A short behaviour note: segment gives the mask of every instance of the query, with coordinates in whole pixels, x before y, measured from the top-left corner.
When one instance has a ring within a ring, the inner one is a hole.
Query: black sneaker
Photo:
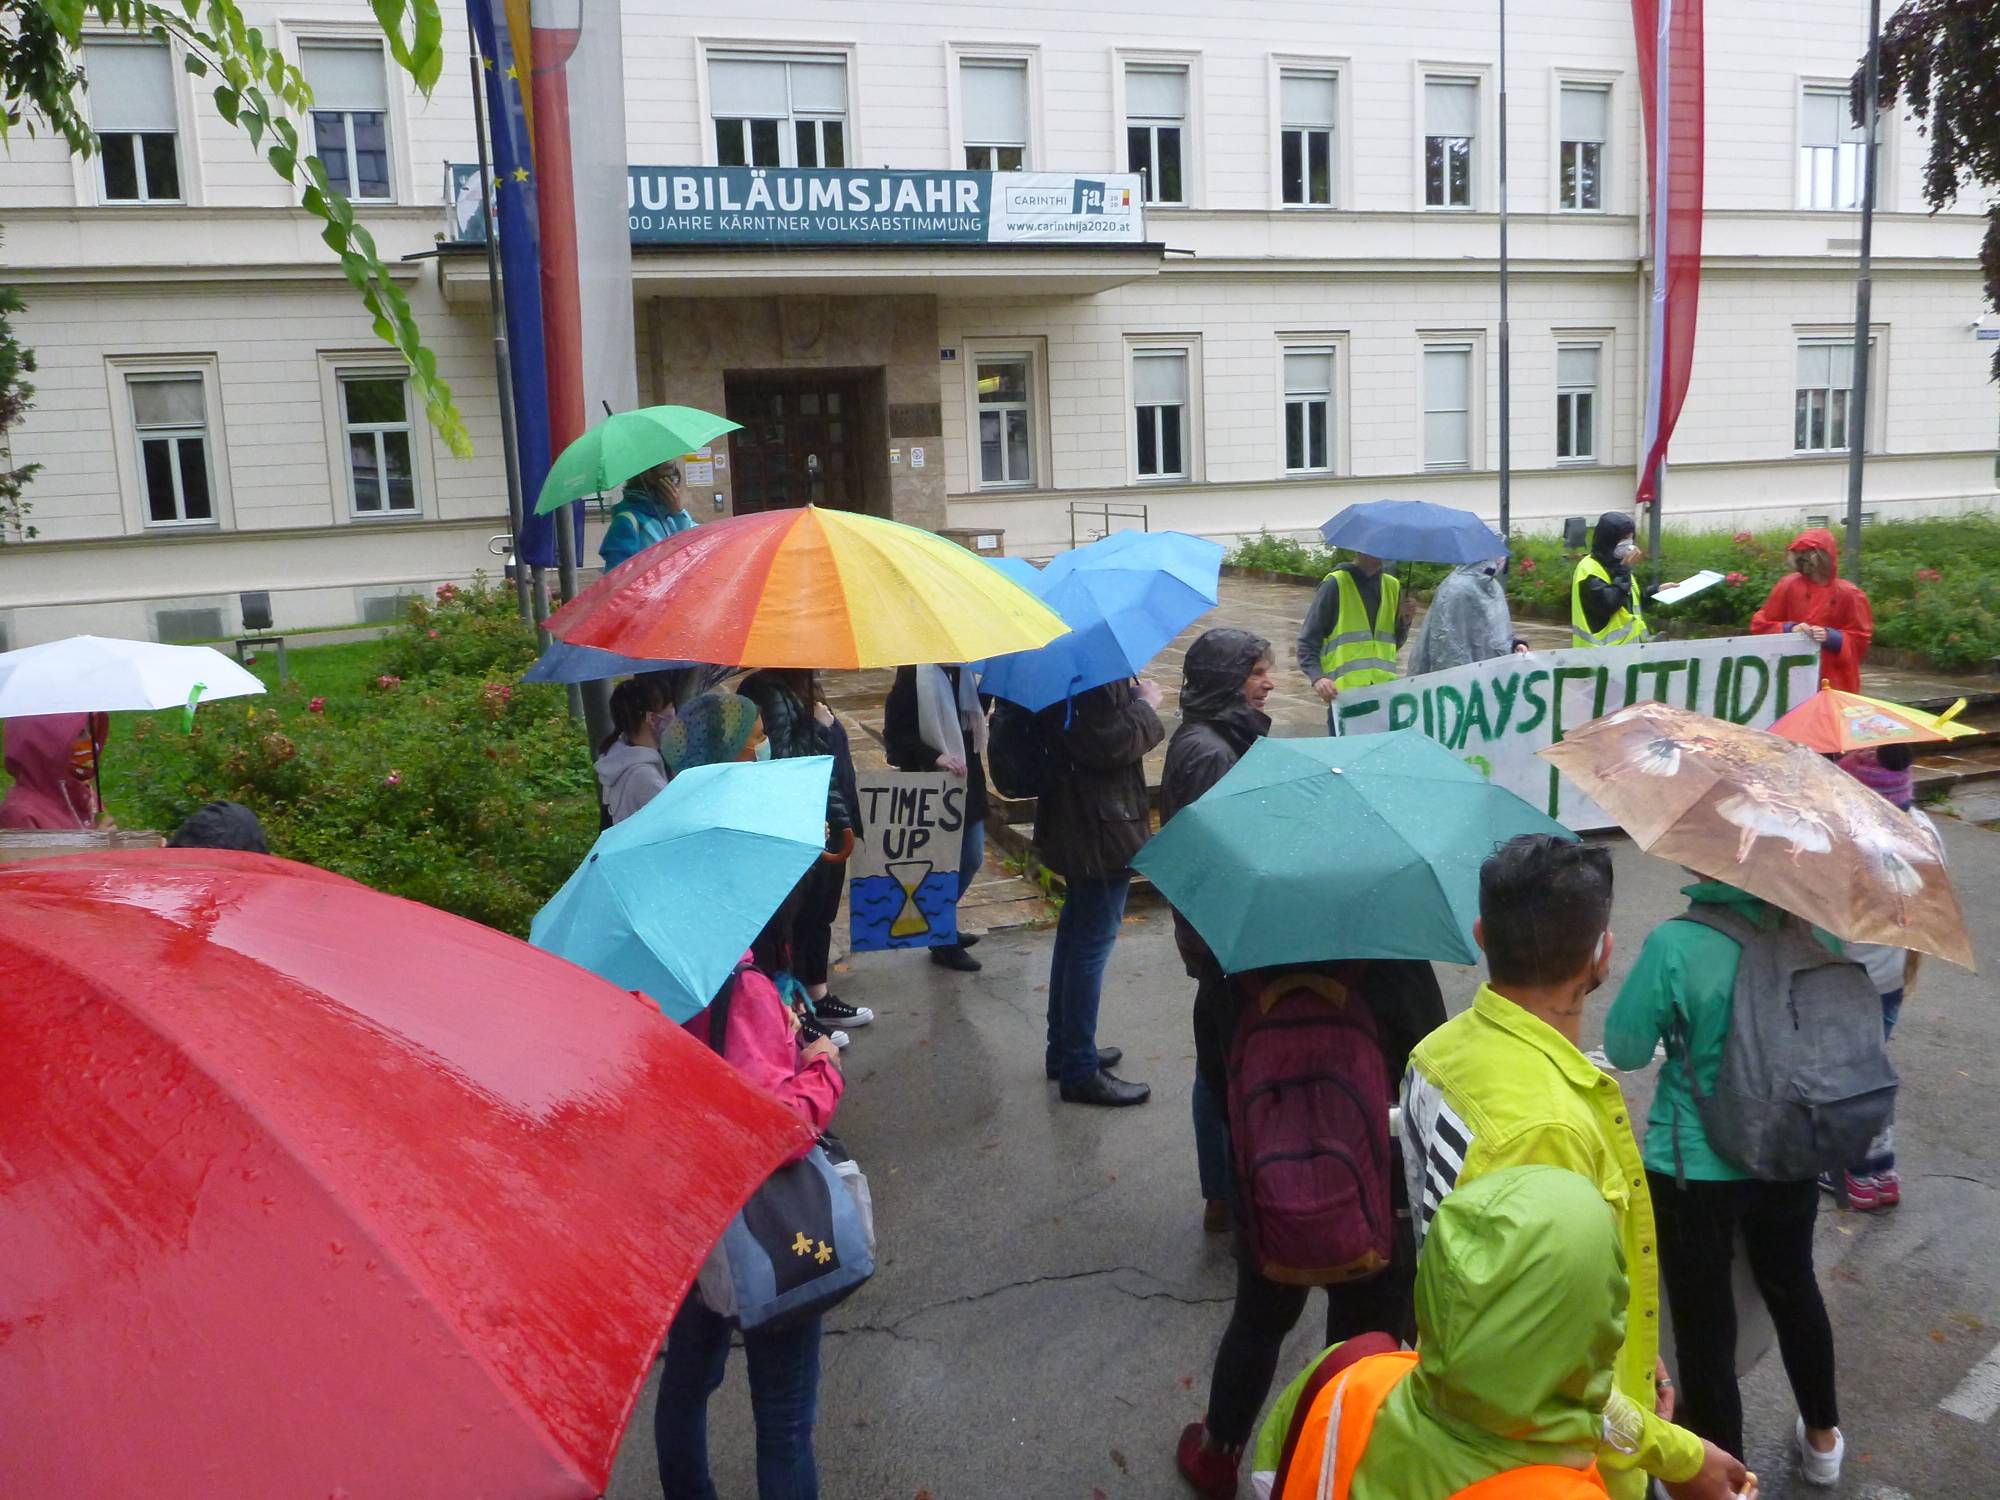
[[[812,1002],[814,1014],[823,1027],[860,1027],[870,1024],[875,1018],[875,1013],[870,1008],[848,1004],[835,995],[830,994],[820,1000]]]
[[[808,1015],[799,1015],[799,1028],[802,1046],[809,1045],[816,1040],[823,1039],[830,1040],[837,1050],[844,1050],[849,1046],[850,1038],[845,1031],[824,1026]]]

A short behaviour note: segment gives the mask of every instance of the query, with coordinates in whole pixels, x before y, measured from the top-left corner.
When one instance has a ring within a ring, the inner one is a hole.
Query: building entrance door
[[[742,427],[729,435],[736,514],[809,504],[855,510],[865,508],[860,461],[860,383],[849,379],[815,375],[806,377],[747,377],[726,382],[726,415]]]

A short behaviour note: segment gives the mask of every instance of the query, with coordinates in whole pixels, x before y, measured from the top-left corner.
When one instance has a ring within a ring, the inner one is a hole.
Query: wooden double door
[[[726,384],[726,415],[742,427],[729,435],[733,477],[733,511],[739,514],[808,504],[852,510],[865,509],[861,461],[860,422],[861,383],[847,378],[734,378]]]

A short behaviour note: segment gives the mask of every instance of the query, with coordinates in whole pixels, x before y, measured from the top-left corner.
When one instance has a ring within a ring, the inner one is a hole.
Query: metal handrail
[[[1140,531],[1149,530],[1149,511],[1146,505],[1119,505],[1071,501],[1068,506],[1070,544],[1072,548],[1097,540],[1111,533],[1113,519],[1137,520]],[[1079,541],[1077,526],[1080,518],[1101,518],[1102,524],[1100,529]]]

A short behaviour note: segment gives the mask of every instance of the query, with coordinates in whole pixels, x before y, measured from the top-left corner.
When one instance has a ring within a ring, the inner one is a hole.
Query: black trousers
[[[1271,1390],[1283,1342],[1304,1311],[1311,1288],[1274,1283],[1261,1276],[1239,1254],[1235,1302],[1217,1354],[1210,1389],[1206,1426],[1216,1446],[1240,1447],[1248,1442],[1253,1424]],[[1383,1332],[1405,1342],[1414,1342],[1413,1308],[1414,1260],[1407,1221],[1399,1215],[1394,1255],[1390,1268],[1371,1280],[1322,1287],[1326,1297],[1325,1348],[1365,1332]]]
[[[816,861],[805,877],[806,892],[797,909],[792,932],[792,973],[800,983],[809,987],[828,983],[832,925],[838,912],[847,870],[846,863]]]
[[[1670,1307],[1680,1373],[1676,1422],[1737,1456],[1743,1454],[1742,1409],[1735,1364],[1737,1324],[1731,1274],[1736,1233],[1741,1230],[1751,1271],[1776,1328],[1782,1360],[1798,1406],[1808,1428],[1838,1426],[1833,1336],[1813,1265],[1813,1233],[1819,1194],[1815,1182],[1690,1181],[1679,1187],[1671,1175],[1647,1173],[1657,1225],[1661,1273]]]

